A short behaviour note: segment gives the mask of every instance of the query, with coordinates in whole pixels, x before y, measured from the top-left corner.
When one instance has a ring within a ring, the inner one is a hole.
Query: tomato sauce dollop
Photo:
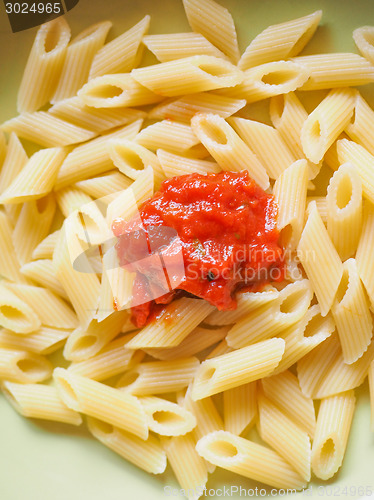
[[[182,247],[185,275],[181,283],[172,291],[155,300],[140,304],[132,308],[132,320],[136,326],[141,327],[151,318],[157,304],[165,304],[182,294],[195,296],[206,300],[221,310],[236,309],[235,295],[238,290],[259,291],[266,283],[283,280],[284,274],[283,250],[279,244],[279,232],[277,228],[277,205],[272,195],[268,194],[251,179],[247,171],[237,172],[224,171],[219,173],[204,175],[195,173],[172,178],[163,182],[159,191],[150,199],[143,204],[139,212],[144,229],[165,226],[175,229]],[[138,273],[134,288],[134,295],[145,288],[149,279],[155,279]],[[117,249],[121,264],[129,262],[125,246],[118,242]],[[123,234],[126,224],[116,221],[113,225],[113,233],[119,237]]]

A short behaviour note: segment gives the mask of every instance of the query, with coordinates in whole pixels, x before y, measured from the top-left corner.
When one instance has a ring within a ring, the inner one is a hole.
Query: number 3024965
[[[9,2],[5,4],[7,14],[27,14],[31,13],[34,14],[38,13],[39,14],[46,13],[50,14],[53,13],[57,14],[61,13],[62,6],[60,2],[52,3],[36,3],[38,2],[30,3],[25,3],[27,2],[19,3],[18,2],[12,3]]]

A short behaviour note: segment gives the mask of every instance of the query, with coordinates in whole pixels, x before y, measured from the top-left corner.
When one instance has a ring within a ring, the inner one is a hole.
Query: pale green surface
[[[163,492],[164,485],[176,485],[170,472],[160,477],[148,475],[120,458],[91,439],[88,434],[75,428],[26,420],[15,413],[0,395],[0,500],[159,500],[167,498],[184,498],[179,496],[166,497]],[[268,25],[304,15],[318,9],[323,9],[324,15],[316,36],[306,49],[306,53],[329,51],[355,51],[351,35],[352,30],[359,26],[374,23],[374,3],[370,0],[221,0],[222,4],[229,7],[236,23],[242,51],[255,35]],[[67,15],[74,34],[91,23],[110,18],[115,23],[111,37],[119,34],[148,13],[152,15],[151,33],[189,31],[180,0],[106,0],[102,2],[95,0],[80,0],[80,4]],[[346,458],[342,468],[334,480],[327,483],[314,482],[311,496],[300,493],[291,498],[359,498],[358,494],[349,496],[349,486],[371,486],[374,490],[374,436],[369,430],[370,414],[366,383],[358,392],[358,410],[355,416]],[[0,16],[0,122],[14,116],[17,89],[35,30],[12,34],[1,3]],[[208,484],[208,488],[218,488],[232,484],[247,489],[256,487],[255,483],[218,469]],[[362,87],[363,94],[374,104],[373,85]],[[332,488],[324,493],[316,488],[323,483]],[[348,486],[348,496],[344,495],[344,486]]]

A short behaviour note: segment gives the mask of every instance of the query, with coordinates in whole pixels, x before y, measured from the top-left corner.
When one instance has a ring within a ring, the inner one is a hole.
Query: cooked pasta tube
[[[305,314],[313,297],[313,293],[308,280],[301,280],[290,284],[280,291],[278,297],[264,305],[254,310],[237,322],[230,330],[227,335],[226,340],[229,346],[236,348],[240,348],[278,334],[301,319]]]
[[[0,166],[3,166],[3,162],[4,162],[7,151],[7,146],[5,136],[2,130],[0,128]]]
[[[214,113],[226,118],[234,114],[246,105],[245,99],[238,99],[227,97],[212,93],[204,92],[185,96],[178,99],[171,99],[154,107],[147,117],[154,119],[168,119],[185,122],[189,122],[192,117],[198,113]]]
[[[155,65],[136,69],[130,72],[134,79],[144,86],[160,96],[176,96],[235,86],[239,84],[243,81],[243,73],[232,64],[221,58],[205,55],[198,55],[190,57],[184,58]],[[179,77],[183,74],[183,78]]]
[[[79,426],[82,422],[80,414],[68,408],[60,399],[57,389],[51,386],[39,384],[23,384],[6,381],[2,387],[4,395],[18,413],[26,417],[61,422]]]
[[[335,331],[335,324],[330,314],[322,318],[320,305],[313,305],[306,313],[302,320],[284,331],[281,335],[285,342],[285,352],[278,366],[274,371],[274,374],[280,373],[291,366],[328,338]]]
[[[151,396],[139,398],[148,418],[148,425],[149,429],[157,434],[165,436],[175,436],[184,435],[192,431],[195,426],[196,428],[196,418],[190,411],[177,404],[158,397]]]
[[[49,108],[48,113],[56,117],[88,130],[98,133],[102,133],[110,129],[128,124],[138,119],[145,118],[146,114],[144,111],[134,109],[126,107],[110,108],[95,108],[86,105],[80,97],[77,96],[61,101]]]
[[[95,199],[105,197],[109,197],[113,196],[112,200],[122,191],[131,185],[132,180],[123,175],[117,171],[111,171],[106,174],[77,182],[75,185],[79,189]]]
[[[109,154],[115,166],[124,174],[132,179],[137,179],[142,172],[146,167],[151,166],[153,170],[155,187],[158,191],[161,183],[165,178],[164,174],[159,161],[156,155],[144,147],[134,141],[130,141],[125,139],[113,139],[108,142]]]
[[[353,113],[355,102],[356,93],[355,89],[346,88],[342,89],[332,89],[329,93],[307,118],[301,130],[301,141],[304,153],[310,161],[317,163],[321,161],[326,152],[347,126]]]
[[[139,63],[143,52],[142,38],[148,30],[150,22],[150,16],[147,15],[135,25],[124,33],[102,47],[97,53],[94,58],[90,69],[89,78],[94,78],[98,76],[129,71]]]
[[[309,15],[279,24],[269,26],[253,39],[242,55],[238,65],[240,69],[245,70],[255,66],[277,60],[282,60],[294,56],[302,51],[314,34],[322,16],[322,11],[319,10]]]
[[[367,59],[374,64],[374,52],[373,41],[374,28],[371,26],[364,26],[359,28],[358,28],[353,31],[353,39],[360,53]]]
[[[45,197],[25,203],[23,205],[15,226],[12,236],[13,244],[16,251],[17,257],[21,265],[23,265],[31,260],[33,252],[36,247],[47,235],[49,231],[55,214],[56,204],[53,195],[50,194]],[[27,233],[27,238],[24,237]]]
[[[299,490],[305,486],[305,482],[285,460],[274,451],[264,446],[235,435],[226,431],[217,431],[208,434],[198,441],[196,448],[198,453],[208,461],[218,466],[230,471],[277,488],[291,488]]]
[[[349,124],[346,126],[345,131],[349,138],[363,146],[372,154],[374,154],[374,134],[370,124],[374,117],[374,112],[372,109],[359,93],[357,93],[355,101],[354,113]]]
[[[0,325],[5,328],[10,330],[18,334],[27,334],[36,330],[41,326],[41,322],[38,316],[30,306],[25,301],[20,299],[16,294],[7,287],[0,283]]]
[[[197,452],[195,448],[196,443],[192,433],[189,433],[183,436],[178,436],[162,439],[162,445],[166,453],[170,465],[181,487],[187,494],[189,500],[196,500],[201,496],[207,482],[208,477],[207,470],[207,466],[205,462]]]
[[[326,199],[327,203],[327,228],[332,241],[343,262],[350,257],[356,252],[362,228],[362,182],[356,169],[351,163],[345,163],[339,167],[332,177],[328,186]]]
[[[150,125],[142,130],[136,137],[136,142],[144,147],[153,151],[160,149],[165,149],[173,153],[178,154],[185,155],[197,158],[201,158],[208,155],[207,151],[196,136],[190,125],[170,120],[163,120]],[[170,137],[173,137],[173,141],[170,141]]]
[[[9,284],[6,285],[7,289],[16,295],[37,313],[39,318],[43,325],[58,328],[67,328],[71,329],[77,327],[77,318],[73,311],[66,302],[49,290],[41,287],[23,284]]]
[[[308,179],[308,165],[306,160],[298,160],[281,173],[274,185],[273,194],[278,205],[278,216],[277,225],[283,246],[293,249],[297,246],[303,229]]]
[[[255,381],[250,383],[241,385],[223,392],[224,427],[224,429],[236,435],[240,435],[250,428],[257,416],[257,383]]]
[[[155,474],[160,474],[164,472],[167,464],[166,454],[162,448],[157,437],[151,435],[145,440],[107,423],[92,417],[88,417],[87,422],[88,428],[92,435],[104,445],[128,461],[139,467],[147,472]]]
[[[361,56],[351,53],[330,53],[326,54],[321,54],[295,57],[291,60],[305,67],[310,74],[309,78],[299,90],[304,90],[331,89],[331,88],[363,85],[374,81],[374,66]]]
[[[247,170],[252,178],[265,190],[269,185],[269,177],[263,165],[252,151],[227,122],[223,118],[218,115],[212,114],[197,114],[191,120],[191,125],[194,132],[202,143],[224,171],[225,170],[232,170],[236,171]]]
[[[201,1],[195,0],[182,0],[188,21],[192,30],[203,35],[215,46],[221,50],[236,64],[240,57],[235,26],[230,12],[225,8],[212,0],[205,0]]]
[[[107,423],[134,434],[143,440],[147,439],[149,434],[146,415],[139,400],[133,396],[120,391],[104,384],[76,374],[62,368],[56,368],[53,373],[54,380],[58,389],[59,395],[63,401],[69,408],[92,417],[102,420]]]
[[[134,139],[141,127],[143,120],[139,119],[120,129],[97,138],[85,144],[79,146],[69,153],[62,165],[58,173],[56,181],[55,190],[60,189],[69,185],[75,182],[95,176],[113,169],[113,164],[109,156],[107,149],[107,141],[113,138],[120,137],[130,139]]]
[[[61,148],[51,148],[38,151],[31,157],[22,170],[3,193],[0,197],[0,203],[18,203],[41,198],[48,194],[52,189],[56,180],[58,172],[67,153]]]
[[[71,145],[92,139],[97,134],[91,130],[87,130],[74,124],[57,117],[48,112],[40,111],[32,113],[24,113],[16,117],[5,122],[2,126],[5,131],[9,132],[13,131],[21,137],[44,147],[59,147]]]
[[[161,394],[178,391],[188,386],[192,380],[199,365],[198,359],[193,357],[169,361],[159,361],[142,363],[138,364],[135,368],[125,373],[117,382],[117,387],[126,392],[140,396],[155,394]]]
[[[321,308],[321,313],[324,317],[330,310],[343,273],[343,266],[340,258],[331,240],[318,212],[315,202],[312,202],[309,216],[301,236],[297,249],[297,253],[311,284]]]
[[[350,390],[337,395],[322,399],[319,410],[316,428],[312,450],[312,469],[315,475],[320,478],[326,480],[330,478],[335,474],[342,464],[349,435],[356,402],[354,391]]]
[[[66,55],[57,87],[53,96],[49,102],[55,103],[64,99],[74,96],[87,80],[92,62],[97,52],[104,44],[107,35],[113,24],[109,21],[104,21],[88,27],[80,33],[72,40],[67,49]]]
[[[145,352],[157,359],[164,360],[169,360],[193,356],[220,341],[225,337],[228,331],[228,327],[215,328],[213,329],[209,328],[197,327],[177,346],[169,348],[154,348],[144,349]]]
[[[204,55],[218,57],[228,60],[227,56],[205,38],[202,34],[194,32],[190,32],[186,33],[177,33],[169,34],[147,35],[143,37],[143,43],[156,57],[160,62],[166,62],[193,56],[196,55]]]
[[[316,424],[316,418],[313,400],[302,393],[297,377],[287,369],[281,373],[262,379],[261,384],[264,395],[273,403],[289,418],[295,422],[299,428],[307,432],[311,438],[313,438]],[[289,404],[292,400],[292,405]]]
[[[18,350],[24,350],[44,355],[50,354],[61,348],[68,337],[71,333],[72,329],[62,329],[42,326],[37,330],[25,335],[20,335],[9,330],[5,329],[0,331],[0,346]]]
[[[222,419],[214,403],[213,399],[209,397],[195,401],[191,397],[191,384],[189,386],[181,404],[196,417],[197,425],[194,429],[193,432],[197,440],[204,436],[206,434],[218,430],[224,430],[224,425]]]
[[[17,176],[26,164],[28,160],[28,157],[18,137],[15,132],[11,132],[9,138],[8,146],[7,149],[3,164],[0,171],[0,193],[4,192]]]
[[[274,61],[244,71],[244,78],[243,82],[233,88],[225,89],[218,91],[223,95],[239,98],[245,98],[249,104],[258,101],[278,95],[293,91],[302,86],[309,79],[310,71],[304,66],[291,61]]]
[[[283,354],[285,345],[284,340],[277,338],[273,338],[237,350],[233,352],[212,358],[203,362],[196,372],[192,388],[191,396],[193,400],[198,400],[206,397],[253,381],[268,375],[274,370],[279,363]]]
[[[307,204],[306,213],[305,211],[306,219],[309,215],[310,211],[313,207],[314,206],[313,201],[316,205],[319,213],[323,222],[327,224],[327,201],[325,196],[307,196]]]
[[[237,295],[237,308],[232,311],[215,311],[208,316],[204,321],[205,324],[218,326],[221,325],[230,325],[235,323],[252,311],[268,303],[273,301],[279,297],[279,291],[270,285],[265,287],[263,291],[259,292],[244,292]]]
[[[127,311],[119,311],[112,314],[101,322],[93,319],[86,328],[80,327],[73,331],[69,337],[65,346],[63,354],[66,359],[76,363],[91,358],[96,355],[117,336],[126,320],[127,316]]]
[[[370,365],[368,372],[368,378],[370,395],[371,411],[371,430],[374,431],[374,360],[373,360]]]
[[[234,350],[232,347],[228,346],[226,339],[223,339],[206,357],[206,359],[210,359],[233,351]]]
[[[126,349],[124,346],[128,340],[127,336],[122,336],[109,343],[95,355],[81,361],[77,361],[70,364],[68,370],[76,374],[88,377],[95,380],[100,381],[119,374],[125,371],[134,363],[134,359],[140,360],[139,359],[144,356],[139,351],[140,357],[137,351]]]
[[[81,251],[83,254],[83,248],[79,241],[74,227],[70,219],[66,218],[54,250],[53,259],[53,263],[57,277],[69,298],[83,329],[87,327],[94,317],[98,304],[98,300],[100,288],[100,283],[99,279],[92,269],[87,258],[84,262],[86,266],[92,272],[80,272],[74,269],[71,254],[72,251]]]
[[[363,208],[363,222],[361,235],[360,237],[356,254],[356,261],[359,274],[371,302],[372,308],[374,304],[374,261],[372,258],[372,251],[374,243],[374,206],[370,203],[367,200]]]
[[[351,258],[344,262],[343,267],[343,274],[332,309],[332,313],[339,337],[345,363],[351,364],[361,357],[366,350],[371,340],[373,329],[373,323],[369,308],[369,301],[365,293],[363,285],[359,276],[355,259]]]
[[[0,211],[0,253],[1,257],[0,262],[0,276],[1,276],[12,281],[22,281],[22,275],[20,272],[20,264],[18,260],[12,240],[12,236],[13,228],[8,216],[2,211]]]
[[[208,314],[212,312],[213,306],[206,301],[198,299],[191,299],[185,297],[174,301],[167,305],[164,311],[157,317],[157,321],[151,322],[147,325],[128,343],[127,347],[132,349],[137,348],[164,347],[173,347],[179,345],[190,332],[201,323]]]
[[[46,358],[40,355],[20,350],[15,350],[0,347],[0,379],[7,380],[13,382],[18,382],[24,384],[41,382],[47,379],[52,375],[53,367],[52,363]]]
[[[259,416],[259,426],[261,438],[268,444],[293,467],[303,480],[310,481],[311,475],[311,445],[310,438],[305,430],[300,429],[296,423],[287,416],[268,399],[264,395],[260,393],[258,398]]]
[[[58,18],[41,25],[37,32],[22,78],[18,93],[17,104],[17,108],[20,113],[36,111],[50,100],[55,92],[62,69],[67,50],[67,46],[70,39],[70,29],[64,17],[58,17]]]
[[[284,142],[278,131],[274,128],[270,126],[254,120],[250,120],[234,117],[227,120],[260,160],[265,167],[270,178],[275,179],[296,160]],[[269,149],[269,144],[273,145]]]
[[[160,102],[163,98],[140,83],[129,73],[119,73],[100,76],[92,79],[81,88],[78,92],[78,97],[88,106],[99,108],[116,108],[126,106],[140,106]]]
[[[364,196],[369,199],[373,204],[374,200],[374,178],[373,174],[374,160],[374,156],[367,151],[364,147],[352,141],[346,139],[342,139],[337,142],[337,153],[340,164],[348,162],[352,163],[356,168],[362,182],[362,188]]]
[[[32,260],[43,259],[49,259],[53,257],[53,251],[59,235],[59,230],[56,230],[45,237],[35,248],[32,253]]]
[[[21,267],[21,272],[25,277],[30,279],[35,282],[40,286],[45,287],[49,289],[53,292],[65,299],[68,298],[62,286],[55,275],[53,263],[51,259],[40,259],[28,263]]]
[[[206,174],[207,173],[218,173],[222,169],[217,163],[210,161],[186,157],[178,155],[162,149],[157,149],[157,156],[163,171],[166,177],[170,178],[175,176],[196,173]]]

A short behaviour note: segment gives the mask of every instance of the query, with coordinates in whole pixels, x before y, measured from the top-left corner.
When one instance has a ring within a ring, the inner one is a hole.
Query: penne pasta
[[[322,17],[322,11],[319,10],[309,15],[279,24],[269,26],[253,39],[242,55],[238,64],[239,69],[245,70],[255,66],[273,61],[286,59],[296,55],[301,52],[313,36]]]
[[[49,289],[64,299],[68,299],[68,298],[62,286],[58,280],[55,274],[53,263],[51,259],[40,259],[28,263],[22,266],[21,273],[26,277],[40,285]]]
[[[298,427],[307,433],[313,439],[316,423],[316,418],[313,400],[302,393],[297,377],[287,369],[281,373],[265,378],[261,382],[262,390],[268,400],[281,410],[281,412],[295,423]],[[292,400],[292,405],[289,404]]]
[[[4,192],[18,175],[24,167],[28,161],[28,157],[18,137],[15,132],[11,132],[9,138],[8,148],[7,149],[3,164],[0,171],[0,193]]]
[[[374,154],[374,135],[372,130],[370,124],[374,116],[374,112],[372,109],[359,93],[357,93],[355,101],[354,113],[348,125],[346,126],[345,131],[349,138],[367,149],[369,153]]]
[[[18,297],[13,291],[8,288],[8,286],[1,283],[0,286],[0,324],[1,326],[18,334],[27,334],[36,330],[41,326],[41,322],[38,316],[30,306],[23,300]]]
[[[236,171],[247,170],[252,178],[265,190],[269,185],[269,180],[268,175],[263,165],[252,151],[227,122],[223,118],[218,115],[212,114],[197,114],[191,120],[191,125],[194,132],[202,143],[224,171],[225,170],[232,170]]]
[[[362,186],[360,177],[355,167],[351,163],[347,163],[340,166],[338,170],[333,175],[328,186],[326,199],[327,205],[327,228],[332,241],[340,256],[343,261],[353,256],[357,249],[362,227]]]
[[[5,131],[10,132],[14,132],[21,137],[39,145],[47,147],[61,147],[87,141],[96,136],[96,132],[88,130],[66,121],[47,112],[41,111],[31,113],[24,113],[5,122],[2,126]]]
[[[284,489],[289,488],[300,490],[305,486],[305,482],[285,460],[274,451],[264,446],[235,435],[226,431],[217,431],[208,434],[198,441],[196,448],[198,453],[208,461],[225,469],[249,478],[269,485],[274,487]]]
[[[293,467],[303,480],[310,481],[311,475],[311,445],[310,438],[305,430],[301,430],[297,425],[268,399],[260,393],[258,400],[259,412],[259,426],[261,438],[268,444]]]
[[[56,368],[53,373],[54,380],[56,384],[59,395],[64,403],[71,409],[103,421],[114,426],[124,430],[144,440],[148,438],[149,433],[147,425],[147,421],[145,412],[139,400],[133,396],[96,381],[90,379],[73,373],[61,368]]]
[[[164,436],[176,436],[185,435],[190,432],[196,427],[196,418],[191,412],[179,405],[158,397],[150,396],[140,398],[140,401],[148,418],[148,423],[149,429],[157,434]]]
[[[52,375],[53,367],[52,363],[46,358],[38,354],[30,353],[25,351],[9,349],[1,347],[0,350],[0,380],[3,380],[25,384],[42,382],[47,379]]]
[[[186,33],[177,33],[162,35],[146,35],[143,39],[143,43],[156,57],[161,63],[184,58],[196,55],[205,55],[219,57],[228,60],[227,56],[205,38],[202,34],[194,32],[190,32]]]
[[[73,97],[87,80],[92,62],[97,52],[104,44],[107,35],[113,24],[109,21],[104,21],[93,25],[84,30],[72,40],[67,49],[66,55],[56,90],[51,100],[53,104],[66,98]]]
[[[320,306],[322,316],[326,316],[331,308],[336,293],[343,273],[343,266],[339,256],[330,238],[318,212],[315,202],[313,201],[308,218],[300,239],[297,249],[298,258],[303,266],[312,287],[315,293]]]
[[[143,37],[148,30],[150,22],[150,17],[148,15],[127,31],[102,47],[97,53],[94,58],[90,69],[89,78],[94,78],[98,76],[129,71],[134,67],[138,65],[141,59],[143,50],[142,41]]]
[[[374,52],[372,40],[373,32],[374,31],[372,26],[364,26],[359,28],[358,28],[353,31],[353,39],[360,53],[367,59],[372,63],[374,63]]]
[[[374,289],[373,285],[374,273],[374,263],[372,257],[372,250],[374,243],[374,208],[372,204],[366,201],[363,208],[363,222],[361,235],[360,237],[356,254],[356,261],[359,274],[371,302],[371,307],[373,307],[374,301]]]
[[[242,348],[230,353],[215,357],[203,362],[196,372],[191,393],[192,400],[198,400],[212,395],[259,379],[270,374],[275,369],[282,357],[285,345],[283,340],[278,338],[274,338]]]
[[[322,399],[320,406],[318,415],[315,435],[312,450],[312,469],[315,475],[320,478],[325,480],[331,478],[341,466],[343,459],[350,431],[351,424],[355,407],[355,400],[354,391],[350,390],[337,395]]]
[[[0,203],[18,203],[38,199],[44,197],[52,190],[57,177],[58,171],[66,155],[65,151],[61,148],[51,148],[38,151],[31,157],[24,167],[7,188],[0,197]]]
[[[120,173],[121,172],[112,171],[100,176],[80,181],[75,184],[76,187],[93,198],[94,199],[98,199],[104,197],[109,197],[105,199],[113,199],[122,191],[130,186],[133,181]]]
[[[68,408],[61,400],[58,395],[57,389],[51,386],[39,384],[23,384],[5,381],[2,388],[4,395],[18,413],[26,417],[61,422],[78,426],[83,422],[80,414]]]
[[[329,89],[339,87],[343,87],[363,85],[374,81],[374,66],[362,57],[356,54],[350,53],[330,53],[328,54],[322,54],[294,57],[292,61],[305,67],[310,74],[309,78],[300,88],[300,90],[306,90]]]
[[[277,226],[280,233],[281,241],[284,247],[294,249],[297,247],[302,231],[304,224],[304,216],[306,204],[306,200],[308,177],[308,165],[306,160],[298,160],[284,170],[276,181],[273,188],[273,194],[278,206],[278,219]]]
[[[130,124],[115,131],[97,138],[85,144],[79,146],[69,153],[62,165],[58,173],[55,186],[56,190],[67,186],[75,182],[91,177],[96,176],[113,169],[113,164],[109,156],[107,149],[107,141],[113,138],[124,138],[131,139],[135,138],[141,127],[143,120],[141,119]]]
[[[0,211],[0,253],[1,257],[0,262],[0,276],[11,281],[22,281],[22,275],[20,271],[20,264],[18,260],[12,240],[12,233],[13,229],[8,216],[2,211]]]
[[[23,75],[21,83],[18,91],[17,106],[18,113],[31,112],[36,111],[50,100],[55,92],[62,69],[67,50],[67,46],[70,39],[70,29],[64,17],[58,17],[58,18],[41,25],[37,32]]]
[[[345,261],[343,265],[343,276],[337,292],[335,302],[332,308],[332,313],[339,337],[345,363],[352,364],[360,358],[367,349],[372,337],[373,325],[372,318],[369,309],[369,301],[365,293],[363,285],[359,276],[355,259],[352,258]]]
[[[301,131],[301,143],[305,154],[308,159],[315,163],[319,163],[328,149],[344,130],[348,124],[353,113],[355,103],[356,91],[347,87],[346,89],[332,89],[329,93],[308,117],[305,121]]]
[[[36,260],[37,259],[49,259],[53,257],[53,251],[59,236],[59,230],[56,230],[45,237],[35,248],[32,253],[32,259]]]
[[[19,350],[24,350],[43,355],[48,355],[54,352],[63,346],[64,343],[71,333],[72,329],[63,329],[41,326],[40,328],[26,335],[22,335],[6,329],[0,330],[0,345],[4,347]]]
[[[129,73],[119,73],[99,76],[88,81],[78,92],[78,97],[88,106],[96,108],[115,108],[131,106],[142,106],[148,104],[160,102],[162,98],[151,90],[142,85]]]
[[[210,173],[218,173],[221,169],[219,165],[215,162],[182,156],[161,149],[157,149],[157,156],[164,174],[165,174],[166,178],[171,178],[178,175],[185,175],[193,173],[207,174]]]
[[[178,391],[188,386],[192,380],[199,365],[198,359],[193,357],[169,361],[158,361],[141,363],[131,370],[125,373],[117,382],[117,388],[138,396],[144,396],[154,394],[163,394]],[[128,349],[129,343],[126,346]]]
[[[151,435],[145,440],[142,439],[130,433],[95,418],[88,417],[87,422],[88,428],[92,435],[104,445],[130,462],[134,464],[147,472],[155,474],[161,474],[165,470],[167,462],[166,455],[159,442],[155,436]]]
[[[147,116],[152,119],[166,119],[184,122],[189,122],[194,115],[198,113],[214,113],[226,118],[234,114],[246,105],[245,99],[238,99],[227,97],[212,93],[204,92],[185,96],[178,99],[172,99],[164,102],[154,107]]]
[[[238,386],[223,392],[224,427],[225,430],[239,436],[247,431],[254,423],[257,416],[257,383],[256,381]],[[210,432],[217,429],[211,429],[207,432]]]
[[[240,57],[235,26],[230,12],[225,8],[212,0],[205,0],[201,1],[195,0],[183,0],[183,3],[187,18],[191,28],[195,32],[200,33],[223,52],[236,64]]]

